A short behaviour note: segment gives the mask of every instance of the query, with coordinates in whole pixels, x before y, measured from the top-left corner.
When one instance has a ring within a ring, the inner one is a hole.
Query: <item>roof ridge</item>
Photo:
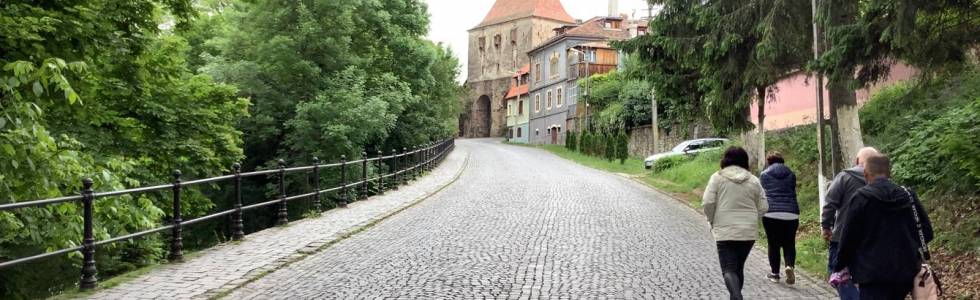
[[[496,0],[491,9],[486,16],[475,28],[493,25],[515,20],[532,17],[538,17],[568,23],[575,23],[575,19],[570,16],[559,0]]]

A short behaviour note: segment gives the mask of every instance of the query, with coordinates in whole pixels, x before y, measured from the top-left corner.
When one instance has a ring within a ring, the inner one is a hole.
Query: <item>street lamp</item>
[[[586,79],[585,90],[583,96],[585,103],[585,107],[586,111],[585,114],[586,124],[588,127],[588,129],[591,129],[591,123],[589,117],[589,111],[590,109],[588,101],[588,96],[590,85],[590,70],[589,65],[590,59],[588,51],[584,51],[573,48],[569,48],[569,50],[582,54],[585,61],[585,75]]]

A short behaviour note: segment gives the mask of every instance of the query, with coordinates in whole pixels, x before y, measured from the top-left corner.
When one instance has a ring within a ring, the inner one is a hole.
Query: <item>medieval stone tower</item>
[[[554,28],[569,24],[574,24],[575,20],[567,13],[559,0],[497,0],[488,14],[477,26],[469,30],[468,65],[466,87],[468,91],[463,100],[464,113],[460,116],[460,135],[467,137],[497,137],[504,135],[506,123],[506,106],[503,99],[509,89],[512,75],[522,66],[529,63],[527,52],[536,45],[555,36]]]

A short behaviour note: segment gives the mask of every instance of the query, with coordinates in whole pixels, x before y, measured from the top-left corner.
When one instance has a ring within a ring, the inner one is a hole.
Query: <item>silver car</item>
[[[651,169],[655,161],[667,157],[689,154],[690,155],[694,155],[700,152],[722,148],[721,147],[730,141],[723,138],[706,138],[704,139],[699,139],[689,140],[682,142],[667,152],[652,155],[646,158],[644,162],[646,169]]]

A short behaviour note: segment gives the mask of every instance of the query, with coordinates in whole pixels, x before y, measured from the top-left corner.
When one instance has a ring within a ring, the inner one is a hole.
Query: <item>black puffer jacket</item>
[[[769,206],[768,212],[782,212],[800,214],[797,198],[796,189],[796,178],[794,173],[784,164],[777,163],[769,166],[766,170],[762,172],[760,180],[765,192]]]
[[[860,284],[910,284],[920,268],[921,257],[918,251],[920,241],[912,208],[914,205],[918,212],[924,236],[927,243],[933,239],[932,227],[926,212],[913,193],[907,193],[904,189],[887,179],[879,179],[860,189],[847,208],[847,216],[844,220],[837,263],[835,265],[835,272],[848,267],[853,279]]]

